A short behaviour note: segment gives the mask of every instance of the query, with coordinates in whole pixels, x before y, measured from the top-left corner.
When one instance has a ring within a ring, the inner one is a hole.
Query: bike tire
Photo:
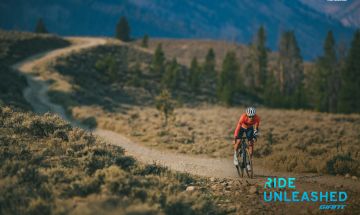
[[[235,166],[238,174],[238,176],[242,178],[244,174],[243,169],[238,165]]]
[[[253,163],[251,158],[250,160],[250,156],[247,149],[246,151],[246,159],[245,168],[247,176],[252,179],[253,177]],[[251,165],[250,166],[250,169],[252,170],[248,170],[247,168],[247,164]]]
[[[242,167],[242,163],[240,161],[240,155],[239,157],[240,153],[238,152],[237,156],[238,154],[238,165],[236,165],[236,167],[239,177],[243,178],[242,177],[244,176],[244,172]]]

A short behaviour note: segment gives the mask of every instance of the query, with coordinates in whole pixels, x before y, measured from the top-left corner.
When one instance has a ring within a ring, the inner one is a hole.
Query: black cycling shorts
[[[246,129],[242,127],[241,127],[237,137],[237,139],[241,139],[245,132],[245,134],[247,139],[250,141],[253,139],[254,135],[254,128],[252,127],[250,127]]]

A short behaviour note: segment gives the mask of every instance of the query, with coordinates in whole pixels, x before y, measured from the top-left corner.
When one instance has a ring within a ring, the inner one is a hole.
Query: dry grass
[[[214,48],[213,49],[216,55],[216,66],[218,70],[221,68],[221,64],[225,56],[228,51],[234,51],[240,62],[244,62],[249,54],[249,49],[246,45],[235,43],[231,43],[226,41],[212,40],[206,40],[184,39],[169,39],[149,38],[149,45],[148,49],[153,51],[156,49],[157,45],[161,43],[165,54],[168,59],[177,58],[179,63],[190,67],[191,61],[194,57],[203,62],[207,53],[210,48]],[[269,60],[271,65],[273,61],[275,61],[277,57],[277,53],[269,53]],[[141,44],[141,40],[138,40],[134,43],[140,46]]]
[[[176,118],[166,129],[161,126],[161,114],[151,106],[154,95],[146,93],[146,89],[130,87],[119,88],[117,84],[110,85],[103,81],[101,74],[94,70],[94,63],[104,55],[103,51],[111,51],[117,59],[124,55],[131,62],[143,58],[149,64],[150,56],[146,53],[141,53],[130,46],[125,47],[109,45],[83,52],[79,55],[72,55],[56,61],[50,70],[66,76],[73,87],[74,93],[68,94],[50,94],[54,101],[64,105],[70,114],[76,119],[89,123],[93,126],[109,129],[129,136],[135,140],[150,146],[169,149],[183,153],[204,154],[216,157],[224,157],[231,156],[232,152],[231,144],[233,131],[239,116],[243,112],[243,108],[230,108],[208,105],[177,108],[175,112]],[[360,115],[347,115],[316,113],[311,111],[279,110],[259,108],[259,114],[262,119],[261,131],[263,136],[256,144],[255,156],[263,165],[276,170],[302,172],[311,172],[360,175],[359,166],[360,155],[359,151]],[[147,81],[152,81],[150,86],[156,86],[154,80],[143,78]],[[128,89],[133,89],[130,95]],[[134,102],[142,96],[143,98],[136,102]],[[78,62],[83,62],[80,67]],[[97,90],[92,90],[95,85]],[[120,62],[120,67],[124,64]]]
[[[266,166],[275,170],[301,172],[313,172],[337,174],[344,174],[349,173],[355,175],[360,175],[360,115],[351,115],[329,114],[307,111],[281,110],[262,108],[258,108],[258,113],[261,118],[261,137],[255,145],[255,157]],[[243,108],[227,108],[215,106],[207,106],[192,108],[178,108],[175,112],[176,116],[167,128],[162,127],[162,120],[161,115],[155,108],[133,107],[122,113],[111,113],[95,107],[76,107],[72,109],[73,116],[77,119],[83,120],[91,116],[95,117],[97,126],[124,134],[137,141],[152,147],[164,148],[182,153],[204,154],[216,157],[230,157],[232,153],[231,143],[235,126]]]
[[[237,214],[241,213],[254,214],[264,213],[271,214],[292,210],[287,203],[271,204],[264,204],[260,194],[264,191],[262,185],[245,183],[237,180],[225,179],[207,179],[170,171],[156,164],[144,165],[125,155],[122,148],[106,144],[95,136],[81,129],[72,127],[56,115],[46,114],[42,116],[20,112],[16,112],[9,108],[0,108],[0,214],[130,214],[167,214],[171,215],[196,214]],[[186,187],[192,185],[195,191],[185,191]],[[254,189],[259,190],[255,193],[249,190]],[[316,209],[311,212],[316,213]]]
[[[19,112],[15,112],[9,108],[0,108],[0,214],[67,214],[71,213],[92,214],[100,213],[133,214],[217,214],[221,212],[210,199],[208,190],[199,190],[192,192],[185,192],[186,185],[202,183],[200,179],[196,179],[185,174],[175,173],[156,165],[145,165],[140,164],[130,157],[124,155],[123,149],[119,147],[108,145],[89,133],[77,128],[73,128],[66,122],[55,115],[47,114],[40,116]]]

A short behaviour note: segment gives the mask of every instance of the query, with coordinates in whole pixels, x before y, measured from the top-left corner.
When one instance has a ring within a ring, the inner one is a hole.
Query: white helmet
[[[253,107],[248,107],[246,110],[246,112],[247,116],[251,117],[255,115],[256,113],[256,109]]]

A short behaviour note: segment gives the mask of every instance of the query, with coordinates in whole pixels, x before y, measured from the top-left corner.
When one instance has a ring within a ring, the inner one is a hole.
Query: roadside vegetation
[[[258,111],[262,121],[260,128],[261,136],[255,145],[254,155],[257,163],[274,170],[293,172],[305,172],[335,174],[343,175],[347,174],[360,176],[360,156],[359,151],[360,115],[337,115],[320,113],[308,111],[280,110],[263,108],[259,108]],[[226,108],[218,106],[202,106],[204,107],[190,108],[184,107],[175,109],[173,116],[166,127],[163,127],[163,118],[155,108],[133,107],[122,113],[113,113],[105,111],[98,107],[77,107],[72,110],[73,115],[76,119],[83,120],[95,115],[97,127],[108,129],[126,135],[135,141],[145,144],[151,147],[176,151],[182,153],[199,155],[203,154],[215,157],[231,157],[232,151],[233,132],[240,114],[244,111],[243,108]]]
[[[88,214],[105,213],[148,214],[219,214],[223,213],[212,201],[218,198],[212,198],[208,190],[195,190],[191,192],[185,191],[187,185],[200,183],[199,179],[194,178],[186,174],[171,172],[165,168],[155,165],[142,165],[131,157],[125,156],[122,148],[107,144],[91,134],[81,129],[72,127],[56,115],[46,114],[41,116],[20,112],[16,112],[9,108],[0,108],[0,164],[0,214],[55,214],[82,213]]]

